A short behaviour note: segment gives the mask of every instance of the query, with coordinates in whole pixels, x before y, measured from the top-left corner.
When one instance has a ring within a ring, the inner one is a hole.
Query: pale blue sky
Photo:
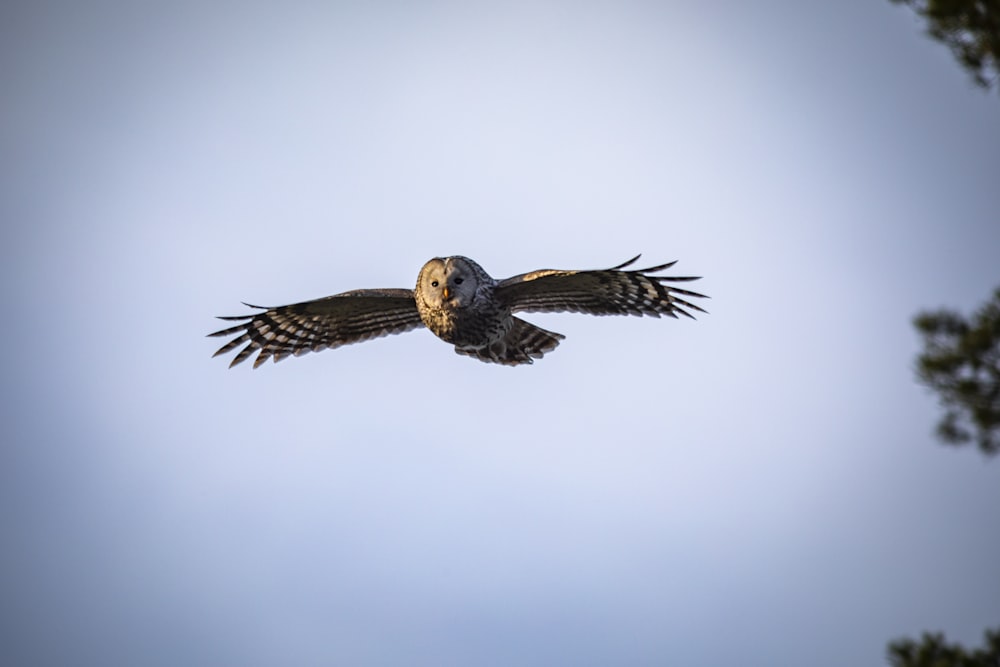
[[[944,305],[969,311],[1000,282],[1000,99],[975,89],[944,48],[926,39],[911,12],[884,1],[812,3],[773,0],[761,3],[162,3],[6,3],[0,11],[0,242],[5,313],[0,498],[0,663],[29,665],[880,665],[889,639],[937,629],[970,644],[1000,618],[1000,463],[935,442],[936,402],[913,381],[914,313]],[[362,287],[411,287],[422,264],[433,255],[468,254],[498,278],[538,268],[600,268],[638,253],[705,278],[695,287],[713,297],[698,322],[540,314],[527,319],[568,336],[558,350],[529,368],[494,367],[463,358],[424,330],[249,370],[215,358],[214,316],[243,313],[240,301],[278,305]]]

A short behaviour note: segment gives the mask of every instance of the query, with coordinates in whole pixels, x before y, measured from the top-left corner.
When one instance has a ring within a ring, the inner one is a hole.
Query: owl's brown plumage
[[[416,289],[379,289],[357,290],[310,301],[273,308],[254,307],[265,312],[219,319],[241,321],[238,325],[209,334],[213,336],[236,336],[214,354],[221,355],[246,343],[229,365],[234,366],[256,353],[255,368],[272,357],[276,362],[290,355],[325,349],[426,326],[438,337],[454,345],[456,352],[488,362],[509,365],[528,364],[554,349],[565,336],[549,332],[512,315],[517,312],[581,312],[599,315],[693,316],[686,310],[706,311],[685,299],[704,295],[663,283],[690,281],[698,278],[652,275],[673,266],[674,262],[643,269],[626,270],[639,256],[610,269],[577,271],[539,270],[498,281],[489,276],[476,262],[461,256],[434,259],[426,263],[419,274]]]

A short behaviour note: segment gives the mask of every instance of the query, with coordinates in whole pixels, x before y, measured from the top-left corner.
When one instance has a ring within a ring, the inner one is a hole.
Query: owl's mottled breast
[[[475,300],[466,306],[456,306],[446,303],[439,307],[429,306],[418,291],[416,297],[419,312],[422,320],[429,330],[444,341],[459,346],[479,347],[488,345],[503,338],[512,325],[510,309],[503,307],[493,298],[493,286],[489,284],[481,284],[477,290]]]

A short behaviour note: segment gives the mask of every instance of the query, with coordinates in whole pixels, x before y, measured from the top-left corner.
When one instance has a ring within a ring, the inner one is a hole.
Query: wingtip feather
[[[635,263],[641,257],[641,253],[623,263],[613,267],[607,270],[620,270]]]

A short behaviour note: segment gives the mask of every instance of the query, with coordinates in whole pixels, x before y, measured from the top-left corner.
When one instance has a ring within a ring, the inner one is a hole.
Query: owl
[[[606,270],[539,270],[500,280],[493,279],[478,263],[461,255],[429,260],[420,271],[415,289],[366,289],[350,291],[314,300],[271,308],[244,304],[264,312],[218,318],[241,323],[208,335],[215,337],[233,337],[213,355],[225,354],[246,343],[229,365],[234,367],[256,353],[254,369],[270,358],[276,362],[290,355],[299,355],[423,327],[454,347],[456,352],[486,362],[513,366],[530,363],[556,348],[565,336],[541,328],[513,315],[520,312],[578,312],[599,315],[693,316],[685,309],[707,312],[686,299],[708,297],[667,284],[699,278],[653,275],[673,266],[674,262],[642,269],[628,269],[640,256]]]

